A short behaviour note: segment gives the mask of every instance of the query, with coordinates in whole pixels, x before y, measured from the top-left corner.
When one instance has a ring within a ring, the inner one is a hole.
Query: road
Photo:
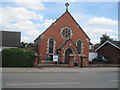
[[[16,73],[12,72],[14,73],[3,73],[3,78],[2,76],[3,81],[2,79],[3,88],[118,88],[118,73],[116,72],[95,72],[89,73],[91,72],[87,73]]]

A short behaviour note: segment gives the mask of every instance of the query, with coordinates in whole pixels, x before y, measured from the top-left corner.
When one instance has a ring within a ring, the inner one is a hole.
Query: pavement
[[[68,72],[71,73],[69,72],[74,73],[83,73],[81,72],[85,73],[89,73],[92,72],[90,73],[97,72],[117,72],[120,70],[116,67],[112,67],[106,68],[103,67],[99,68],[101,67],[95,68],[80,68],[76,67],[78,68],[2,68],[2,73],[8,73],[17,72],[15,73],[23,72],[30,73],[28,72],[37,73],[45,73],[49,72],[53,73],[51,72],[57,73],[58,72],[59,73],[61,72],[66,73]]]

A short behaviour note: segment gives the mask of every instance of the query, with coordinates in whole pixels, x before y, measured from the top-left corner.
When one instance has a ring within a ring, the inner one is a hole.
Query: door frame
[[[75,54],[76,56],[75,51],[73,47],[68,47],[64,50],[63,54],[63,58],[65,63],[65,55],[66,51],[68,48],[71,49],[72,53],[74,56],[74,62],[75,60]]]

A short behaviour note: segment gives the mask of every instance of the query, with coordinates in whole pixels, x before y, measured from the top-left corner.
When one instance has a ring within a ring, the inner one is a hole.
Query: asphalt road
[[[116,72],[93,72],[95,73],[91,72],[93,73],[3,73],[2,82],[2,87],[5,88],[118,88],[118,73]]]

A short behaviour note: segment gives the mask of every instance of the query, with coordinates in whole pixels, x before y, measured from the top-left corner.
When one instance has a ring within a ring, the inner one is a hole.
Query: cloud
[[[40,35],[43,31],[44,30],[51,24],[52,24],[53,20],[51,19],[46,19],[44,20],[42,15],[39,14],[39,15],[34,12],[35,11],[30,11],[22,7],[4,7],[6,8],[2,8],[2,11],[0,8],[0,17],[3,17],[0,20],[0,28],[4,29],[2,30],[14,31],[18,31],[22,32],[22,41],[29,42],[31,42]],[[42,22],[41,24],[39,23],[35,23],[34,24],[35,20],[41,20],[38,22]],[[34,22],[32,21],[33,19],[34,21]],[[40,29],[42,28],[43,30]]]
[[[108,19],[103,17],[99,18],[98,17],[90,18],[93,17],[89,15],[85,15],[81,13],[76,13],[78,12],[74,13],[73,12],[73,17],[74,17],[76,21],[77,19],[78,24],[79,22],[81,27],[82,25],[82,27],[85,32],[90,38],[92,43],[95,44],[100,42],[100,36],[101,38],[102,34],[106,34],[110,36],[110,38],[112,38],[118,40],[118,33],[117,28],[115,29],[114,27],[118,24],[117,21],[111,20],[113,19]],[[87,24],[85,21],[88,21]],[[94,27],[89,27],[89,26],[93,26]],[[105,26],[104,27],[100,27],[101,26]],[[86,23],[86,25],[84,24]],[[100,26],[98,27],[96,26]],[[113,26],[114,26],[113,28],[112,26]],[[111,26],[112,28],[111,30]]]
[[[93,43],[97,42],[98,44],[98,40],[99,41],[101,36],[103,35],[101,34],[106,34],[110,36],[110,38],[116,39],[117,41],[118,37],[118,33],[117,30],[109,29],[102,29],[98,28],[100,29],[94,28],[85,28],[83,29],[90,38]]]
[[[33,24],[33,25],[32,24],[27,25],[26,29],[29,29],[29,31],[25,31],[23,30],[23,32],[25,32],[26,36],[22,37],[22,41],[27,42],[29,41],[29,42],[31,42],[36,39],[35,38],[37,38],[37,36],[38,36],[55,21],[51,19],[46,19],[46,20],[44,20],[44,23],[41,24]],[[37,28],[41,28],[40,32]],[[33,26],[33,27],[31,27],[31,29],[28,27]],[[23,25],[17,24],[20,25],[20,26],[17,27],[19,27]],[[27,24],[29,23],[27,22]],[[22,27],[21,27],[22,28]],[[32,41],[31,40],[32,40]]]
[[[46,28],[52,24],[55,20],[50,19],[46,19],[44,23],[39,27],[43,27],[41,28],[45,27],[46,27]]]
[[[105,34],[105,33],[109,35],[117,34],[119,33],[115,30],[109,29],[98,29],[88,28],[84,28],[84,31],[91,37],[95,37],[93,38],[99,37],[103,34]]]
[[[39,10],[44,10],[45,8],[43,4],[42,5],[41,0],[31,0],[27,1],[29,0],[25,0],[17,1],[19,0],[14,0],[14,1],[17,5],[22,6],[28,9]]]
[[[17,8],[9,7],[5,7],[7,8],[3,8],[1,11],[3,12],[0,12],[4,15],[2,16],[3,20],[5,19],[7,21],[16,21],[16,22],[20,21],[24,21],[30,19],[34,19],[35,20],[40,19],[38,20],[43,21],[43,16],[41,15],[36,14],[34,11],[30,11],[22,7],[15,7]]]
[[[118,25],[118,22],[114,20],[108,18],[102,17],[95,17],[91,19],[86,23],[86,25],[97,26],[111,26]]]
[[[100,37],[103,35],[101,34],[106,34],[110,36],[110,38],[113,38],[114,40],[118,40],[118,32],[116,26],[117,28],[118,22],[116,21],[108,18],[102,17],[93,17],[95,18],[91,18],[85,23],[84,28],[85,29],[83,29],[90,38],[92,43],[95,44],[100,42]]]

